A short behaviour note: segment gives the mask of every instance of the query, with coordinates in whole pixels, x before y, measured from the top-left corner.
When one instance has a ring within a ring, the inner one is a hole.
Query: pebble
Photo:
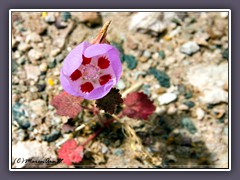
[[[166,89],[162,87],[161,87],[157,89],[156,92],[158,94],[162,94],[166,92]]]
[[[170,86],[170,78],[165,72],[157,70],[157,69],[152,67],[149,69],[149,73],[153,75],[158,81],[161,86],[167,88],[171,87]]]
[[[158,54],[161,59],[165,59],[166,56],[164,51],[162,49],[161,52],[160,50]]]
[[[206,104],[216,104],[222,102],[228,102],[228,94],[229,93],[224,90],[224,85],[229,82],[228,81],[228,63],[224,62],[219,65],[210,64],[201,64],[194,66],[190,67],[187,76],[189,83],[199,90],[201,93],[201,95],[197,97],[201,100],[200,101]]]
[[[207,90],[207,89],[202,92],[204,93],[202,97],[201,96],[201,101],[206,104],[217,104],[221,102],[225,102],[228,103],[228,92],[224,91],[223,89],[217,88],[215,89]]]
[[[66,39],[65,37],[59,36],[61,37],[56,37],[56,39],[54,39],[53,44],[55,46],[62,50],[63,46],[64,47]]]
[[[31,48],[31,46],[29,44],[22,42],[18,45],[18,50],[24,52],[25,52]]]
[[[12,49],[18,48],[17,47],[18,43],[19,43],[16,39],[12,38]]]
[[[27,108],[26,106],[19,103],[17,103],[13,105],[13,111],[12,109],[13,114],[13,118],[18,124],[22,129],[28,129],[30,126],[30,122],[28,121],[27,114]]]
[[[101,152],[104,154],[108,152],[108,147],[104,144],[102,143],[101,145],[102,149],[101,147]]]
[[[222,52],[222,57],[227,60],[229,59],[229,51],[230,50],[226,49]]]
[[[61,12],[61,16],[63,21],[66,22],[69,20],[67,19],[71,19],[71,15],[70,12]]]
[[[91,27],[93,26],[102,24],[102,18],[100,14],[96,12],[79,12],[77,13],[77,17],[79,21],[80,22],[85,23],[87,25]]]
[[[169,66],[175,63],[177,59],[174,57],[168,57],[165,61],[165,66]]]
[[[131,55],[124,55],[123,59],[125,60],[123,61],[127,63],[127,67],[131,70],[135,69],[137,65],[137,61],[135,57]]]
[[[13,59],[12,64],[11,71],[14,72],[17,70],[18,66],[17,62],[14,60]]]
[[[196,104],[192,101],[187,101],[182,104],[184,104],[188,106],[190,108],[194,107],[195,105]]]
[[[178,109],[182,111],[186,111],[190,109],[189,108],[187,105],[183,104],[182,104],[178,106]]]
[[[40,71],[42,72],[46,72],[48,69],[48,64],[45,62],[43,62],[39,67]]]
[[[48,23],[54,23],[55,21],[55,19],[54,12],[48,12],[47,16],[45,17],[45,21]]]
[[[169,164],[170,161],[170,163],[177,162],[177,158],[173,155],[168,155],[166,156],[166,160]]]
[[[151,95],[151,91],[150,90],[151,86],[148,84],[144,84],[142,87],[142,89],[145,95],[146,93],[149,97]]]
[[[191,119],[186,117],[187,118],[183,118],[182,121],[182,123],[183,127],[187,129],[191,134],[195,134],[197,131],[197,130]]]
[[[42,41],[42,39],[40,35],[34,32],[30,34],[26,37],[26,43],[34,42],[37,43]]]
[[[17,136],[18,141],[23,141],[27,139],[28,137],[28,135],[25,130],[22,129],[18,129],[17,131],[18,137]]]
[[[189,42],[188,42],[182,45],[180,49],[180,52],[185,53],[183,54],[191,55],[197,52],[200,48],[197,43],[191,41]]]
[[[193,98],[192,97],[192,92],[188,91],[184,93],[184,97],[187,99]]]
[[[151,56],[151,53],[147,50],[145,50],[143,54],[143,56],[147,58],[148,60]]]
[[[38,93],[39,92],[43,92],[45,90],[46,86],[46,84],[37,84]]]
[[[127,87],[126,86],[123,80],[121,79],[120,79],[117,85],[117,89],[122,90],[123,90]]]
[[[24,65],[27,60],[25,59],[27,59],[25,55],[21,56],[20,58],[18,58],[16,62],[20,65]]]
[[[29,107],[31,107],[31,108],[35,114],[39,115],[40,117],[44,116],[47,112],[47,106],[45,101],[41,99],[39,99],[32,101],[29,103]]]
[[[57,29],[62,29],[66,28],[68,24],[66,22],[62,21],[62,19],[58,17],[55,22],[54,24]]]
[[[40,70],[38,66],[34,66],[34,65],[27,64],[26,66],[25,64],[25,70],[27,75],[27,79],[31,79],[35,81],[35,83],[38,79],[40,74]]]
[[[167,114],[172,115],[176,114],[177,110],[176,106],[174,105],[170,105],[170,107],[168,109]]]
[[[64,59],[64,58],[63,54],[60,54],[56,56],[56,59],[57,63],[61,63]]]
[[[29,89],[30,92],[33,93],[37,92],[38,90],[35,86],[31,86]]]
[[[176,100],[177,99],[177,95],[173,93],[166,93],[158,97],[159,104],[161,105],[168,104]]]
[[[159,56],[159,53],[155,52],[157,53],[153,53],[152,58],[154,60],[158,60]]]
[[[56,140],[60,137],[61,134],[60,131],[56,130],[52,130],[54,131],[50,134],[48,135],[43,135],[43,141],[52,142]]]
[[[50,53],[50,56],[54,57],[58,55],[61,51],[61,49],[59,48],[53,48]]]
[[[228,127],[224,127],[223,131],[225,135],[228,135]]]
[[[147,62],[148,58],[144,56],[141,56],[139,59],[139,61],[143,63]]]
[[[28,56],[31,62],[33,62],[40,59],[42,57],[42,53],[34,49],[32,49],[28,52]]]
[[[48,63],[48,68],[52,68],[51,69],[55,67],[57,64],[56,59],[54,58],[50,58],[49,62]]]
[[[202,120],[204,118],[205,114],[204,110],[200,109],[202,108],[197,108],[196,111],[197,118],[198,120]]]
[[[114,150],[114,154],[118,156],[122,156],[124,152],[122,149],[118,148]]]
[[[163,20],[163,16],[164,16],[162,12],[138,12],[132,16],[132,18],[129,24],[129,29],[132,31],[139,31],[143,33],[149,33],[152,35],[157,36],[158,34],[163,32],[166,28],[166,23],[163,23],[165,22],[160,20]]]

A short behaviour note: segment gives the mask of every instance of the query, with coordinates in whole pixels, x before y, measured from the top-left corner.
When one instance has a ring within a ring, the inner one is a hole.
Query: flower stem
[[[83,143],[80,145],[85,146],[87,144],[93,139],[101,132],[102,132],[103,128],[101,128],[93,134]]]

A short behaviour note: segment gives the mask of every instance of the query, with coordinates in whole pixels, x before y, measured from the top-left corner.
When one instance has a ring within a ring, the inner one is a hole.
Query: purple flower
[[[60,74],[60,78],[61,84],[64,90],[70,94],[76,96],[80,96],[86,99],[92,100],[97,99],[104,97],[119,80],[122,72],[122,65],[120,59],[120,54],[118,50],[112,46],[108,44],[95,44],[93,45],[85,41],[72,50],[65,59]]]

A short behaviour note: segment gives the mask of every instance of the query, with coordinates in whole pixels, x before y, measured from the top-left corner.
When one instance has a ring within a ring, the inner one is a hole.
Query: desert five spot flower
[[[79,96],[89,100],[98,99],[104,97],[119,80],[122,72],[122,67],[120,59],[120,55],[118,50],[112,46],[108,44],[91,44],[85,41],[79,45],[71,51],[63,62],[63,66],[61,70],[60,75],[61,84],[64,90],[70,94],[75,96]]]

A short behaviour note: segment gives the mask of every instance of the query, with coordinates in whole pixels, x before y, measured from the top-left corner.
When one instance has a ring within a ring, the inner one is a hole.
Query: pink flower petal
[[[110,62],[112,68],[115,73],[116,78],[116,82],[118,82],[121,76],[122,72],[122,64],[120,59],[120,55],[119,51],[115,48],[113,47],[112,49],[108,51],[108,55]]]
[[[116,84],[116,81],[112,79],[110,81],[103,86],[99,86],[101,87],[95,89],[90,93],[84,97],[85,99],[94,100],[99,99],[103,97],[109,93],[113,85]]]
[[[90,46],[90,43],[89,43],[85,41],[84,42],[77,46],[68,54],[63,63],[63,70],[66,75],[70,76],[75,70],[79,68],[79,67],[82,63],[82,56],[85,49]]]
[[[106,53],[113,48],[113,46],[106,44],[95,44],[90,46],[85,50],[84,55],[86,57],[92,57],[101,55]]]
[[[74,90],[71,85],[70,82],[64,74],[62,69],[61,68],[60,75],[60,81],[63,88],[66,92],[74,96],[79,96],[79,93],[75,91]]]

